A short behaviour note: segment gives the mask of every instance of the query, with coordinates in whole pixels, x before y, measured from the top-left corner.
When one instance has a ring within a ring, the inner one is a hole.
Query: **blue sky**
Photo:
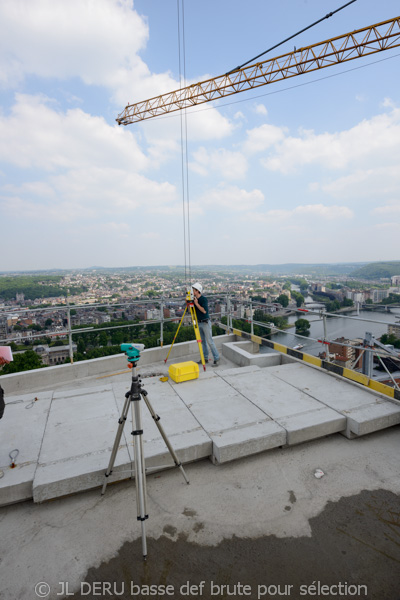
[[[180,113],[123,127],[114,121],[128,102],[135,102],[179,88],[178,2],[173,0],[0,0],[0,159],[1,271],[108,266],[184,264],[181,132]],[[299,262],[341,262],[400,260],[400,48],[240,94],[187,111],[188,182],[190,209],[190,255],[192,264],[245,264]],[[186,79],[195,82],[227,72],[346,3],[321,0],[242,1],[236,0],[184,1]],[[271,57],[400,15],[396,0],[360,0],[271,53]]]

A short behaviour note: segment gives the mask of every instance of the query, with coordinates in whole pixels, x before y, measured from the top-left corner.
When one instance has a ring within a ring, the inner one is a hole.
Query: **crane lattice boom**
[[[249,66],[224,75],[201,82],[134,104],[129,104],[116,120],[121,125],[126,125],[229,96],[244,91],[307,73],[400,46],[400,16],[395,18],[361,29],[261,62]]]

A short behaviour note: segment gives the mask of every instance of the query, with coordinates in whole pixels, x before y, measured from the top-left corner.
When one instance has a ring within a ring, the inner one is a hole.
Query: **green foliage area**
[[[301,318],[295,321],[295,328],[296,333],[298,333],[302,335],[306,335],[309,334],[310,324],[310,323],[307,319]]]
[[[295,299],[297,307],[301,307],[304,303],[305,298],[304,297],[301,293],[294,291],[291,292],[293,298]]]
[[[344,285],[340,283],[336,283],[330,282],[331,283],[326,283],[325,286],[326,288],[336,290],[341,289],[343,286]]]
[[[277,301],[279,303],[285,308],[288,306],[289,302],[289,297],[284,294],[280,294],[282,295],[278,296]]]
[[[388,345],[392,345],[396,348],[400,348],[400,339],[398,338],[393,334],[383,334],[380,340],[383,344]]]
[[[301,290],[307,290],[309,286],[308,281],[303,278],[295,278],[291,277],[290,280],[292,283],[299,286]]]
[[[383,299],[379,304],[385,305],[390,304],[400,304],[400,295],[398,294],[394,294],[390,293],[388,298]]]
[[[278,329],[283,329],[287,328],[288,321],[286,317],[279,317],[271,315],[260,310],[256,310],[254,313],[254,320],[256,321],[270,323],[274,324]],[[266,330],[264,327],[263,329],[264,333]],[[269,331],[266,333],[270,333],[270,329]]]
[[[14,299],[17,293],[24,293],[25,299],[33,300],[48,297],[66,296],[68,292],[67,288],[62,287],[58,285],[62,278],[61,276],[52,276],[48,275],[38,276],[30,276],[23,275],[19,276],[6,276],[0,277],[0,297],[4,300]],[[88,290],[86,286],[81,286],[68,289],[71,294],[77,294]]]
[[[243,319],[232,319],[232,323],[233,327],[244,332],[251,333],[251,324]],[[268,337],[271,331],[269,327],[264,327],[254,324],[253,328],[254,334],[260,337]],[[221,320],[222,323],[227,324],[227,318],[223,317]],[[226,333],[223,329],[220,335]],[[213,332],[214,335],[214,329]]]
[[[313,300],[321,303],[325,304],[326,310],[328,312],[334,312],[340,310],[340,308],[353,306],[354,304],[352,300],[346,298],[341,302],[336,299],[333,300],[329,298],[329,295],[317,294],[313,294]]]
[[[400,275],[400,261],[392,261],[390,262],[383,262],[371,263],[364,266],[353,271],[351,274],[352,277],[359,277],[359,278],[372,280],[374,279],[389,278],[396,275]]]
[[[32,350],[27,350],[26,352],[15,354],[13,356],[13,361],[8,364],[3,366],[0,372],[2,375],[24,371],[36,369],[44,367],[41,360],[37,353]]]
[[[353,300],[346,298],[344,298],[341,304],[343,308],[344,307],[350,307],[354,306],[354,304]]]
[[[135,325],[119,329],[107,330],[105,328],[121,322],[115,322],[96,326],[93,331],[82,333],[78,333],[73,337],[77,344],[77,350],[74,356],[74,360],[78,361],[101,357],[121,353],[120,344],[129,342],[145,344],[145,348],[150,348],[160,346],[160,323],[155,323]],[[164,324],[163,333],[164,345],[168,345],[172,343],[178,328],[178,323],[173,323],[169,322]],[[193,326],[184,326],[182,325],[176,338],[175,343],[193,340],[195,339],[195,334]],[[216,333],[216,329],[213,326],[213,335],[226,333],[220,329],[220,333]],[[125,320],[122,324],[126,324]]]

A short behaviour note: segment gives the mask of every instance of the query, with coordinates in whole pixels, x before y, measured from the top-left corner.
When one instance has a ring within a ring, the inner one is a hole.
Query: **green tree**
[[[44,323],[46,327],[50,327],[53,323],[53,320],[51,318],[47,318],[49,319],[46,319],[45,323]]]
[[[82,337],[80,337],[77,342],[77,352],[83,355],[86,350],[86,346],[84,341]]]
[[[100,345],[104,347],[108,345],[108,336],[106,332],[104,331],[102,331],[99,336],[99,341]]]
[[[277,302],[279,303],[285,308],[287,307],[289,303],[289,299],[287,295],[286,294],[282,294],[277,298]]]
[[[292,295],[296,302],[296,304],[298,308],[302,306],[304,302],[304,296],[300,293],[295,291],[291,291]]]
[[[301,318],[295,321],[296,334],[297,333],[304,335],[308,335],[309,334],[310,324],[308,320],[306,319]]]
[[[13,361],[3,367],[1,371],[2,374],[7,374],[36,369],[44,366],[40,358],[37,353],[32,350],[27,351],[22,353],[14,354]]]
[[[350,307],[354,306],[354,301],[348,298],[344,298],[343,303],[342,301],[342,306],[345,307]]]

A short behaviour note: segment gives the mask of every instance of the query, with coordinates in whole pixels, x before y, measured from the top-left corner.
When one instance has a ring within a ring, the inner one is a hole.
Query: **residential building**
[[[378,303],[385,299],[389,297],[389,290],[387,289],[373,289],[372,291],[371,289],[372,295],[372,299],[373,303]]]

